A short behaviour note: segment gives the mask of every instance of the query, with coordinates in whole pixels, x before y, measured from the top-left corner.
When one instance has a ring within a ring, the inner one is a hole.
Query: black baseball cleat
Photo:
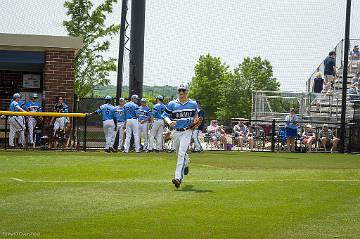
[[[117,153],[117,150],[113,148],[110,148],[110,151],[114,153]]]
[[[188,175],[189,171],[189,166],[186,166],[184,170],[184,175]]]
[[[178,179],[173,179],[172,182],[175,186],[177,188],[179,188],[181,183],[182,182]]]
[[[106,154],[107,153],[111,153],[111,150],[109,149],[105,149]]]

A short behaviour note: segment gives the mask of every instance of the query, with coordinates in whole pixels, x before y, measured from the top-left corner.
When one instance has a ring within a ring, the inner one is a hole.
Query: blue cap
[[[19,93],[15,93],[13,96],[13,99],[21,98],[21,95]]]
[[[142,102],[146,102],[148,101],[144,98],[143,98],[139,101]]]
[[[108,95],[105,97],[105,100],[112,100],[112,97]]]
[[[159,95],[155,97],[157,98],[155,99],[163,100],[164,99],[163,96]]]

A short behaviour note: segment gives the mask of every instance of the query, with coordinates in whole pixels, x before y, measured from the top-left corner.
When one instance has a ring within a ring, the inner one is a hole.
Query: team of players
[[[25,146],[26,141],[25,136],[26,128],[28,133],[27,138],[28,142],[27,143],[34,146],[35,139],[34,130],[38,122],[39,118],[31,116],[27,117],[21,116],[9,116],[9,146],[14,148],[15,144],[14,141],[17,133],[19,137],[19,145]],[[13,112],[42,112],[42,108],[41,104],[38,100],[39,97],[38,94],[32,94],[30,100],[27,102],[22,102],[20,93],[15,93],[8,109]],[[69,123],[69,119],[66,117],[59,117],[51,119],[50,123],[53,127],[54,136],[58,132],[65,129],[66,124]],[[54,106],[54,111],[60,113],[68,113],[68,107],[63,101],[63,97],[57,97],[56,102]]]

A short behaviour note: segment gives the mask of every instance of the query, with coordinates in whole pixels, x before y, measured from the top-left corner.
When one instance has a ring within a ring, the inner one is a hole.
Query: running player
[[[174,144],[177,154],[177,162],[174,179],[172,181],[176,188],[179,188],[183,180],[184,176],[188,174],[189,170],[189,157],[187,153],[190,143],[193,131],[190,127],[197,116],[199,110],[198,106],[196,102],[188,98],[188,88],[187,84],[180,84],[178,88],[178,99],[172,101],[166,106],[166,110],[163,114],[163,118],[168,125],[175,128],[174,135],[173,133]]]

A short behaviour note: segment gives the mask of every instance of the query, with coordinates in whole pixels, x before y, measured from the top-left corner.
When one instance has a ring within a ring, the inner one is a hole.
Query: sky
[[[146,0],[146,17],[144,67],[144,85],[176,85],[182,82],[190,82],[194,74],[194,67],[200,55],[209,54],[219,57],[233,69],[241,63],[244,57],[260,56],[270,61],[273,66],[274,75],[280,82],[282,90],[293,91],[304,91],[306,81],[326,56],[344,36],[344,29],[346,0],[195,0]],[[64,0],[0,0],[0,6],[2,19],[0,23],[0,33],[64,35],[68,35],[62,25],[62,21],[67,18],[66,11],[63,6]],[[360,15],[360,1],[352,1],[352,17],[351,38],[360,38]],[[121,0],[114,8],[114,13],[108,16],[107,23],[120,23],[121,7]],[[118,58],[118,36],[111,41],[111,49],[106,55]],[[125,84],[128,80],[128,56],[126,56],[124,72]],[[116,72],[112,72],[110,76],[113,84],[116,84]],[[93,0],[96,5],[102,0]]]

